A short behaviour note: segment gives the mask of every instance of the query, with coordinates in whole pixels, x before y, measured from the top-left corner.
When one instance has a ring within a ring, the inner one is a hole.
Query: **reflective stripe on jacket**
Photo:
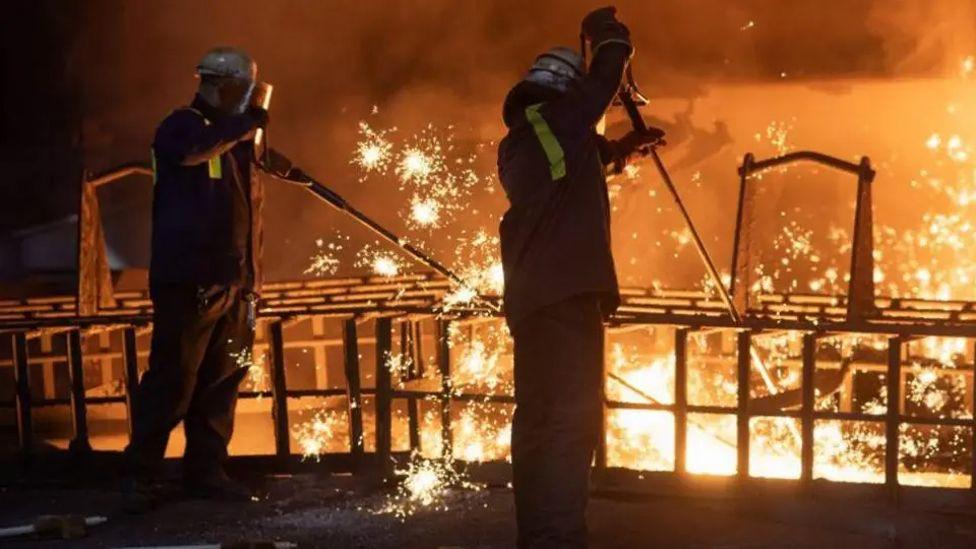
[[[160,125],[156,132],[152,150],[155,175],[154,179],[150,284],[188,283],[200,285],[235,284],[251,287],[259,286],[262,226],[261,220],[263,189],[259,180],[253,176],[253,142],[247,138],[256,123],[248,114],[221,116],[198,96],[190,106],[175,110]]]
[[[500,232],[505,280],[504,307],[509,326],[513,327],[527,315],[543,307],[583,294],[599,294],[605,314],[613,313],[620,301],[610,242],[610,211],[603,160],[600,151],[606,141],[593,130],[617,91],[630,51],[626,45],[611,44],[599,50],[589,73],[580,84],[561,95],[531,82],[521,82],[507,96],[504,113],[509,132],[499,144],[498,157],[499,178],[511,205],[500,224]]]

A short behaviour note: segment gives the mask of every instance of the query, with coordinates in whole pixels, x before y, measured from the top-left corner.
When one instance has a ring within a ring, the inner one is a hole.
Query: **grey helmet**
[[[557,46],[538,56],[526,76],[525,80],[562,92],[566,92],[571,83],[580,81],[584,77],[585,71],[584,61],[581,55],[571,48],[563,46]]]
[[[251,57],[241,49],[230,47],[217,47],[208,51],[197,65],[196,69],[198,76],[213,76],[234,78],[249,81],[255,81],[257,70],[257,65]]]

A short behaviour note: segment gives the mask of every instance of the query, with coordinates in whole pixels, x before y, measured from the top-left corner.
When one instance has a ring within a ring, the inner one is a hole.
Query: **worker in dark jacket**
[[[504,302],[505,316],[514,338],[516,407],[512,435],[512,455],[519,547],[585,547],[586,539],[585,515],[589,470],[601,430],[603,357],[603,320],[617,309],[619,297],[610,240],[610,213],[605,175],[608,167],[619,171],[631,156],[661,137],[660,133],[629,134],[617,142],[605,139],[594,130],[618,90],[632,51],[628,29],[616,19],[614,8],[604,8],[587,15],[581,28],[590,45],[593,60],[587,73],[580,54],[561,46],[539,56],[527,76],[510,91],[504,105],[504,121],[510,130],[499,146],[499,174],[510,204],[500,226],[505,281]]]
[[[131,511],[146,511],[158,502],[158,475],[171,430],[183,421],[185,433],[184,474],[185,488],[195,496],[241,499],[249,497],[247,490],[227,477],[222,467],[232,433],[238,386],[245,374],[253,337],[255,291],[260,282],[262,188],[252,169],[255,163],[254,136],[268,121],[267,111],[248,105],[255,84],[256,64],[245,52],[230,48],[218,48],[209,52],[198,65],[199,91],[190,105],[173,111],[159,126],[153,143],[154,185],[150,293],[154,308],[150,361],[134,399],[131,442],[126,451],[135,476],[128,504]]]

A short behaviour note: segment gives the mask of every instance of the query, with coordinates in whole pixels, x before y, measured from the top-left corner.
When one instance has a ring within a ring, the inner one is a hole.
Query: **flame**
[[[913,183],[944,203],[945,208],[924,212],[917,227],[907,230],[877,224],[874,278],[882,295],[945,299],[976,298],[976,264],[967,254],[976,247],[976,236],[968,209],[976,203],[976,171],[970,134],[934,127],[911,139],[939,169],[921,170]],[[402,217],[412,229],[443,229],[437,235],[453,246],[450,265],[464,281],[445,296],[445,308],[470,303],[478,293],[501,295],[504,281],[494,229],[448,231],[457,212],[476,211],[469,200],[472,188],[491,179],[477,175],[470,162],[453,148],[451,131],[429,127],[408,139],[393,143],[384,133],[363,125],[353,162],[370,174],[382,174],[392,165],[399,191],[404,194]],[[830,224],[826,231],[812,229],[784,210],[771,212],[784,220],[771,239],[775,261],[757,265],[751,292],[847,293],[851,229]],[[906,379],[902,388],[907,408],[936,417],[971,417],[965,406],[966,378],[959,369],[968,353],[965,339],[928,338],[912,342],[913,358],[905,364]],[[836,481],[883,482],[884,429],[875,421],[819,421],[815,422],[814,475]],[[611,410],[606,431],[609,463],[638,469],[667,470],[674,467],[674,415],[665,411]],[[511,343],[506,330],[478,327],[470,335],[452,331],[453,391],[512,392]],[[636,347],[612,344],[608,369],[625,383],[607,382],[608,397],[619,400],[668,404],[674,401],[674,356],[645,341]],[[468,402],[453,418],[454,456],[469,462],[508,458],[511,409],[483,402]],[[736,417],[726,414],[689,414],[686,463],[692,473],[726,475],[736,473]],[[751,476],[797,478],[800,470],[798,423],[794,418],[757,418],[750,421]],[[902,483],[951,485],[968,476],[957,470],[939,478],[926,470],[925,461],[947,454],[966,455],[966,432],[905,425],[901,431]],[[755,399],[780,389],[799,387],[798,334],[764,341],[770,371],[750,391]],[[735,405],[737,384],[734,367],[729,375],[719,370],[689,376],[688,395],[693,400]],[[793,151],[795,119],[773,121],[755,133],[755,141],[776,155]],[[443,485],[434,470],[419,465],[405,485],[405,500],[428,501],[423,494],[438,493]],[[387,277],[403,270],[395,255],[368,247],[357,256],[362,266]],[[669,227],[659,235],[657,245],[681,251],[690,247],[690,233],[684,227]],[[439,423],[425,414],[421,438],[426,456],[440,451]],[[856,411],[868,414],[884,414],[888,399],[883,388]],[[961,72],[970,76],[976,63],[971,55],[962,61]],[[818,409],[840,409],[831,398],[817,401]],[[877,343],[864,337],[855,344],[877,349]],[[713,282],[704,279],[700,286],[714,296]],[[637,240],[648,236],[635,230],[624,233]],[[337,264],[323,259],[323,268],[336,269]],[[326,434],[326,423],[310,430]],[[960,107],[949,104],[946,111],[953,115]],[[309,437],[309,449],[316,449],[315,437]],[[625,194],[616,186],[614,201]],[[634,168],[626,176],[640,177]],[[700,171],[691,182],[701,181]],[[741,30],[755,26],[751,20]]]

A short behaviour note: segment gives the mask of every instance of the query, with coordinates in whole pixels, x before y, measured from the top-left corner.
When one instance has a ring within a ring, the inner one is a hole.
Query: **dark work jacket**
[[[252,289],[260,285],[261,219],[263,191],[260,181],[254,175],[254,146],[250,134],[256,123],[249,114],[221,115],[198,95],[190,106],[174,110],[158,127],[153,144],[153,159],[155,174],[152,220],[152,247],[150,267],[150,284],[239,285]]]
[[[503,116],[510,131],[499,144],[498,159],[499,177],[511,206],[501,220],[500,233],[505,280],[504,310],[510,329],[537,309],[583,294],[599,295],[604,315],[610,315],[619,306],[619,294],[610,240],[610,213],[605,172],[605,162],[600,153],[607,143],[594,129],[618,90],[630,52],[625,44],[609,44],[599,49],[588,74],[581,84],[560,95],[530,82],[522,82],[508,94]],[[555,181],[550,160],[533,125],[527,117],[526,108],[539,103],[538,111],[563,150],[566,174]]]

